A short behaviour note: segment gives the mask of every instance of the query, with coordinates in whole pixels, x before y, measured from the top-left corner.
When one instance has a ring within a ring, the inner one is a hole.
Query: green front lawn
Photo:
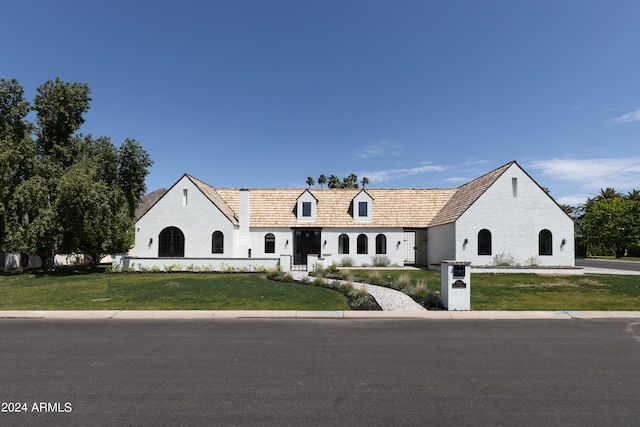
[[[592,311],[640,311],[640,276],[620,275],[547,276],[532,274],[483,274],[471,274],[471,310],[539,310],[552,311],[569,310]],[[347,270],[339,272],[345,277],[350,274],[353,278],[397,288],[398,278],[406,274],[413,285],[422,279],[431,293],[441,290],[441,277],[439,271],[407,270]]]
[[[18,275],[0,275],[0,310],[164,310],[349,310],[348,302],[340,292],[320,287],[268,280],[261,274],[197,274],[179,273],[137,274],[113,274],[98,272],[64,270],[54,273],[38,274],[26,273]]]
[[[263,274],[200,274],[178,273],[114,274],[81,269],[61,269],[54,273],[26,273],[18,275],[0,275],[0,310],[98,310],[102,309],[163,310],[349,310],[348,302],[342,293],[317,286],[267,280]],[[640,310],[640,276],[606,275],[560,276],[543,276],[532,274],[472,274],[471,279],[471,310],[576,310],[585,311]],[[440,273],[436,271],[410,270],[362,270],[339,271],[344,278],[360,280],[397,288],[398,278],[403,276],[404,288],[409,289],[419,283],[425,285],[430,293],[440,291]]]

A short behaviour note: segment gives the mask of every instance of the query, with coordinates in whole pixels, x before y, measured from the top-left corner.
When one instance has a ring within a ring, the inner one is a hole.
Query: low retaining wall
[[[118,271],[124,268],[136,271],[151,271],[155,270],[166,271],[220,272],[249,272],[280,268],[284,271],[290,271],[290,261],[288,256],[286,261],[283,257],[277,258],[152,258],[134,257],[123,255],[114,255],[112,261],[112,266],[114,271]]]
[[[500,274],[513,274],[517,273],[547,275],[584,275],[584,268],[577,266],[478,266],[471,265],[469,270],[473,273]],[[427,267],[431,270],[440,270],[440,264],[431,264]]]
[[[581,267],[562,266],[554,267],[530,267],[488,266],[475,266],[471,265],[471,273],[513,274],[516,273],[525,273],[543,275],[583,275],[585,270]]]

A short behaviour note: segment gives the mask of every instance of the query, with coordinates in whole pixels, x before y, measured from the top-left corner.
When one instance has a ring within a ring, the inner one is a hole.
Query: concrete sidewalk
[[[609,312],[597,311],[558,311],[554,312],[546,311],[432,311],[423,310],[419,311],[301,311],[230,310],[226,311],[182,310],[159,311],[151,310],[114,310],[92,311],[71,310],[65,311],[30,311],[0,311],[0,320],[7,319],[87,320],[187,320],[210,319],[256,319],[260,318],[269,319],[404,319],[455,320],[527,320],[544,319],[548,320],[565,319],[602,319],[619,318],[640,319],[640,311],[613,311]]]

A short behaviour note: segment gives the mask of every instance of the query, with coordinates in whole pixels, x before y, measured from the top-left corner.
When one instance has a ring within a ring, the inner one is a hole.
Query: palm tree
[[[611,187],[607,187],[606,189],[601,189],[599,194],[596,196],[595,200],[598,201],[606,199],[617,199],[622,198],[622,194]]]
[[[313,185],[315,184],[315,180],[311,177],[309,176],[306,181],[306,183],[309,187],[309,188]]]
[[[634,189],[633,190],[628,192],[627,196],[625,196],[625,199],[630,200],[636,201],[640,201],[640,190]]]
[[[367,177],[363,177],[361,181],[362,185],[363,190],[368,183],[369,185],[369,179]]]
[[[340,180],[336,175],[332,174],[329,178],[328,181],[328,187],[331,188],[339,188],[341,187]]]
[[[318,182],[322,189],[323,184],[327,183],[327,177],[323,174],[321,174],[318,178],[317,182]]]
[[[343,178],[343,188],[358,188],[357,179],[357,175],[356,175],[352,173],[347,177]]]

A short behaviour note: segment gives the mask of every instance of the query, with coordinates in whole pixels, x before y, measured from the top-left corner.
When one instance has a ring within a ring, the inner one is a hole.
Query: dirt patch
[[[608,284],[602,283],[596,280],[592,279],[582,279],[578,282],[581,284],[596,286],[605,287],[611,286]]]
[[[103,298],[99,298],[90,300],[93,302],[103,302],[111,300],[113,298],[105,297]]]
[[[561,287],[578,287],[578,285],[569,281],[565,280],[560,280],[553,282],[546,282],[535,284],[514,284],[513,287],[516,288],[522,288],[541,289]]]

